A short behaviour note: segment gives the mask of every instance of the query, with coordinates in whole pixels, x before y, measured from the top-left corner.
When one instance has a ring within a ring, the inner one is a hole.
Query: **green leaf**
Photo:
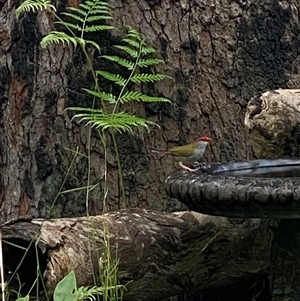
[[[78,8],[74,7],[68,7],[68,10],[70,10],[82,15],[83,16],[85,17],[86,15],[86,11],[81,9],[80,10],[80,5]]]
[[[27,296],[23,297],[17,299],[16,301],[29,301],[30,299],[28,298],[30,298],[28,294]]]
[[[137,63],[138,66],[141,67],[147,67],[152,66],[158,64],[163,64],[164,62],[164,61],[160,59],[150,58],[148,59],[140,59]]]
[[[63,32],[53,31],[51,32],[41,40],[41,47],[44,48],[50,44],[54,43],[56,44],[60,43],[64,44],[68,44],[68,45],[72,43],[76,49],[76,47],[78,42],[79,42],[79,38],[73,37]]]
[[[123,38],[122,41],[127,43],[128,44],[129,44],[134,47],[139,48],[140,48],[141,45],[140,42],[133,39],[125,38]]]
[[[90,23],[93,22],[101,20],[105,20],[114,19],[110,16],[97,15],[93,16],[89,16],[86,20],[86,22]]]
[[[63,21],[56,21],[58,22],[54,22],[60,24],[67,28],[71,28],[79,31],[82,31],[82,27],[81,27],[77,24],[72,23]]]
[[[57,285],[54,291],[53,300],[56,301],[77,301],[77,288],[76,279],[74,271],[71,271],[68,275],[63,278]]]
[[[108,101],[110,103],[115,103],[116,101],[116,96],[110,93],[102,92],[94,91],[96,90],[83,89],[83,90],[92,95],[105,101]]]
[[[83,122],[87,125],[89,125],[92,127],[99,128],[103,131],[107,129],[114,129],[120,132],[131,131],[133,127],[144,127],[148,130],[150,125],[156,125],[155,123],[143,118],[132,115],[125,112],[124,111],[110,114],[111,113],[105,113],[101,110],[92,109],[88,108],[76,108],[82,112],[77,114],[71,119],[79,119],[79,122]]]
[[[156,49],[154,47],[150,46],[144,46],[143,48],[142,46],[141,53],[143,54],[147,54],[156,53]]]
[[[98,75],[100,75],[105,78],[117,84],[118,85],[123,87],[125,85],[126,81],[127,80],[120,75],[116,74],[115,74],[105,71],[100,71],[100,70],[95,73]]]
[[[127,34],[128,32],[127,37],[132,37],[132,38],[136,39],[141,42],[142,41],[141,34],[136,30],[130,26],[126,26]]]
[[[134,63],[126,59],[118,57],[119,56],[104,55],[102,56],[100,57],[102,57],[109,60],[117,63],[122,66],[127,68],[129,70],[133,70],[134,66]]]
[[[49,0],[25,0],[16,10],[16,17],[19,18],[20,14],[24,12],[27,12],[31,11],[35,12],[39,10],[47,10],[53,13],[56,12],[56,8],[53,6],[51,1]]]
[[[63,14],[74,19],[74,20],[81,21],[79,22],[84,23],[85,19],[82,17],[78,15],[71,13],[66,12],[62,12],[62,14]],[[66,23],[64,21],[60,22],[62,21],[58,21],[62,24]],[[86,13],[84,12],[83,12],[84,14]]]
[[[289,294],[293,292],[295,290],[289,285],[288,287],[284,288],[284,294]]]
[[[165,77],[165,75],[157,73],[158,74],[149,74],[139,73],[141,74],[136,74],[132,76],[130,80],[135,83],[152,82],[158,81],[164,79]]]
[[[134,49],[130,47],[126,46],[116,45],[117,46],[113,46],[115,47],[126,52],[127,53],[132,57],[135,58],[137,58],[138,54],[138,53],[139,52]]]
[[[282,288],[276,288],[278,289],[274,289],[273,292],[274,295],[280,295],[284,293],[282,292],[284,292]]]
[[[101,52],[100,47],[97,43],[91,40],[86,40],[86,43],[89,44],[93,45],[99,52],[100,53]]]
[[[84,29],[85,32],[96,32],[101,31],[114,29],[114,27],[110,25],[92,25],[90,26],[86,26]]]
[[[150,102],[170,102],[170,100],[162,97],[155,97],[144,94],[139,92],[133,91],[128,91],[124,93],[120,99],[121,104],[122,103],[124,103],[135,100],[133,101]]]

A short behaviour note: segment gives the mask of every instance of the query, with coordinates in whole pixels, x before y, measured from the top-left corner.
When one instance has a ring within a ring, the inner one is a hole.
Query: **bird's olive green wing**
[[[194,143],[193,143],[182,146],[179,146],[173,147],[168,150],[167,154],[171,154],[172,156],[176,156],[187,157],[191,155],[196,147]]]

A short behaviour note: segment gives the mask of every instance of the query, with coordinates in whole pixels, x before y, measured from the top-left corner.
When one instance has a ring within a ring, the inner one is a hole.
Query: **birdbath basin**
[[[223,164],[214,164],[209,168],[207,169],[207,173],[211,175],[219,176],[221,175],[226,176],[246,177],[269,178],[300,178],[300,159],[279,159],[277,160],[254,160],[242,162],[235,162]]]
[[[177,170],[170,174],[165,181],[168,194],[185,204],[189,209],[206,214],[234,217],[255,217],[259,218],[263,217],[276,218],[300,218],[300,159],[288,159],[266,160],[252,160],[244,162],[232,162],[224,164],[213,164],[192,172]]]

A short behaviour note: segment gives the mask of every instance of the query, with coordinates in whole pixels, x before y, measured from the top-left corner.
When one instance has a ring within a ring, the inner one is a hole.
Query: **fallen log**
[[[109,240],[112,247],[117,245],[119,262],[118,271],[119,280],[123,284],[128,283],[124,300],[138,301],[145,300],[160,300],[180,293],[184,291],[194,292],[203,289],[215,288],[243,280],[267,275],[269,267],[270,245],[273,235],[269,228],[270,221],[259,219],[230,219],[223,217],[214,217],[192,212],[179,212],[170,214],[141,209],[129,209],[109,213],[99,216],[45,220],[37,219],[30,221],[18,221],[2,226],[3,241],[17,243],[24,246],[33,240],[41,251],[40,266],[44,267],[43,274],[48,292],[52,293],[57,283],[73,269],[76,275],[78,286],[86,285],[93,285],[93,269],[97,274],[99,260],[103,255],[104,224],[109,232]],[[10,244],[4,244],[5,271],[14,271],[23,255]],[[22,281],[35,280],[35,274],[30,277],[30,273],[34,273],[32,262],[28,263],[31,267],[30,272],[25,260],[18,271]],[[29,253],[34,251],[34,247],[28,254],[29,261],[36,256]]]

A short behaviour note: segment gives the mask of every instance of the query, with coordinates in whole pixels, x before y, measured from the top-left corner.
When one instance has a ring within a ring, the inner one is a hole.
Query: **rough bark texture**
[[[149,134],[141,131],[133,135],[123,135],[118,138],[123,166],[127,195],[131,206],[149,207],[168,210],[182,207],[165,195],[164,178],[173,168],[171,160],[147,155],[144,144],[159,147],[168,147],[190,141],[201,134],[207,134],[213,137],[215,143],[207,150],[204,161],[224,161],[246,159],[252,156],[243,122],[247,100],[258,93],[274,88],[283,87],[293,88],[299,85],[299,8],[299,1],[213,1],[199,0],[125,1],[113,0],[112,5],[117,27],[129,24],[140,30],[150,43],[157,47],[160,55],[166,63],[162,70],[175,78],[175,83],[144,87],[145,91],[171,98],[174,102],[170,105],[136,105],[132,110],[160,124],[161,129],[154,128]],[[92,100],[82,93],[82,87],[90,87],[91,83],[83,56],[79,51],[73,54],[69,48],[58,45],[42,50],[39,45],[40,38],[53,28],[53,18],[45,13],[27,14],[16,23],[13,1],[1,1],[0,32],[0,86],[1,122],[0,126],[1,146],[0,150],[1,216],[5,220],[26,214],[42,217],[59,190],[67,169],[74,155],[69,149],[87,153],[87,129],[70,122],[68,115],[62,111],[67,105],[89,105]],[[91,157],[93,164],[91,182],[100,184],[91,195],[91,212],[100,213],[102,209],[102,185],[104,173],[102,147],[97,137],[92,138]],[[85,207],[85,191],[62,195],[56,204],[53,214],[57,216],[83,214]],[[85,157],[77,156],[62,190],[86,185],[87,161]],[[120,208],[117,170],[113,150],[109,148],[109,209]],[[110,51],[111,47],[119,37],[111,35],[97,36],[103,46],[103,51]],[[76,3],[56,2],[59,9]],[[96,65],[104,64],[95,58]]]
[[[41,257],[40,265],[45,268],[44,276],[48,290],[52,291],[59,280],[74,268],[76,274],[78,286],[93,284],[91,261],[93,265],[94,271],[98,271],[99,258],[103,257],[103,222],[107,223],[111,246],[118,244],[119,270],[119,280],[124,284],[131,281],[128,285],[128,291],[125,296],[125,300],[138,301],[160,300],[185,291],[190,293],[203,289],[219,287],[242,280],[267,275],[269,267],[270,245],[273,235],[269,228],[270,221],[259,219],[230,219],[223,217],[212,217],[192,212],[185,212],[169,214],[138,209],[131,209],[88,218],[76,218],[56,219],[44,221],[37,219],[27,222],[17,222],[3,227],[3,238],[8,241],[23,240],[21,241],[37,240],[37,233],[41,233],[38,246],[46,254]],[[16,251],[12,246],[6,245],[4,256],[9,257],[7,270],[14,270],[22,256],[8,256]],[[35,269],[27,270],[26,260],[18,272],[22,280],[26,280],[26,285],[30,288],[30,279],[35,280]],[[90,260],[88,246],[92,248],[92,260]],[[34,250],[27,257],[34,258]],[[277,222],[272,222],[273,226],[277,226]]]
[[[250,138],[253,145],[256,157],[261,158],[272,158],[295,157],[300,157],[300,89],[286,89],[284,90],[279,90],[269,91],[255,97],[251,98],[248,104],[245,119],[245,124],[248,128],[250,133]]]

